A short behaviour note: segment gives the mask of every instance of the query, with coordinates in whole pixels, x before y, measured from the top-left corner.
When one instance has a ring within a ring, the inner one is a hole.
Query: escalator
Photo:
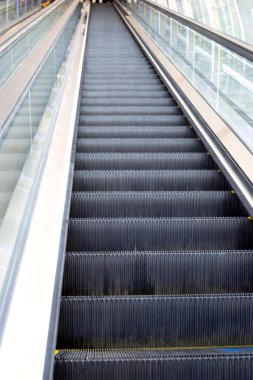
[[[253,297],[253,223],[237,196],[221,172],[183,113],[121,20],[113,6],[109,4],[93,5],[91,9],[83,79],[81,89],[70,212],[54,374],[54,380],[86,379],[99,380],[150,380],[167,379],[184,380],[253,379]]]

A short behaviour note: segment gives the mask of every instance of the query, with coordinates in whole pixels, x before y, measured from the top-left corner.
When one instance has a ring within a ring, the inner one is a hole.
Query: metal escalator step
[[[80,115],[132,115],[160,115],[181,115],[182,113],[180,109],[176,106],[142,106],[138,105],[124,106],[110,105],[112,106],[80,106]]]
[[[194,251],[158,252],[138,252],[134,251],[128,252],[82,252],[78,253],[68,252],[65,258],[65,263],[62,294],[66,296],[93,296],[134,295],[138,294],[145,295],[154,294],[158,295],[181,294],[200,294],[249,293],[253,292],[253,251]]]
[[[89,47],[86,52],[88,60],[86,62],[89,60],[96,62],[98,62],[104,59],[109,59],[117,62],[118,59],[124,59],[127,57],[134,59],[129,60],[132,65],[133,60],[138,62],[138,59],[150,64],[145,55],[139,50],[137,46],[129,45],[129,41],[119,44],[114,44],[114,48],[113,50],[111,44],[107,45],[100,45],[96,43],[96,48],[93,47],[92,43],[87,44]],[[127,46],[127,51],[125,50]]]
[[[123,98],[125,99],[127,97],[131,99],[135,99],[142,98],[140,99],[161,98],[168,98],[168,93],[165,89],[163,90],[155,90],[147,92],[148,91],[130,91],[124,92],[112,90],[95,91],[94,89],[90,90],[83,89],[81,94],[83,98],[84,97],[95,98],[99,98],[103,97],[107,99],[118,97],[119,98]]]
[[[142,251],[153,250],[157,251],[166,250],[235,250],[252,249],[253,245],[253,222],[244,217],[204,218],[195,218],[190,217],[186,218],[128,218],[92,219],[69,219],[67,251],[72,251],[131,251],[137,250]]]
[[[135,98],[135,99],[127,97],[123,98],[106,98],[100,97],[93,99],[95,98],[88,98],[83,97],[80,102],[81,106],[106,106],[111,107],[111,105],[116,106],[175,106],[177,105],[174,99],[170,98],[169,96],[166,100],[166,98]]]
[[[97,170],[95,171],[75,171],[73,178],[73,191],[161,191],[204,190],[229,190],[230,187],[222,174],[215,170],[161,170],[157,171],[147,170],[134,171],[128,170]]]
[[[81,152],[149,152],[205,152],[206,150],[205,146],[196,138],[190,138],[170,139],[162,138],[158,139],[150,138],[113,138],[109,139],[103,138],[87,138],[83,139],[79,138],[78,137],[76,145],[76,151],[80,153]]]
[[[204,153],[195,153],[191,152],[179,153],[161,153],[157,152],[155,153],[77,153],[75,157],[75,169],[78,170],[153,170],[175,170],[198,169],[216,169],[216,164],[208,154]]]
[[[100,92],[101,91],[119,91],[124,93],[128,91],[137,91],[135,92],[142,91],[150,91],[154,90],[156,91],[163,90],[165,86],[161,83],[159,84],[146,84],[148,85],[142,84],[136,84],[138,85],[130,84],[124,84],[126,85],[120,84],[121,85],[115,84],[104,85],[102,84],[97,84],[88,85],[90,84],[85,84],[83,88],[85,90],[92,91],[96,90]]]
[[[228,191],[220,192],[193,192],[184,192],[91,192],[93,193],[85,192],[72,193],[70,216],[72,218],[102,218],[106,217],[110,218],[119,217],[206,217],[241,216],[246,214],[237,196]]]
[[[79,126],[90,125],[97,125],[95,126],[101,125],[105,126],[106,125],[140,125],[138,126],[145,125],[143,126],[152,125],[158,125],[156,126],[163,125],[184,126],[187,124],[187,120],[185,116],[181,115],[131,115],[79,115]]]
[[[79,127],[76,135],[80,138],[90,138],[95,137],[104,138],[151,138],[149,137],[158,138],[191,138],[196,137],[195,131],[188,126],[167,126],[169,127],[161,126],[87,126],[83,127]]]
[[[65,348],[97,348],[95,349],[146,347],[185,347],[232,346],[251,345],[253,338],[253,295],[239,295],[220,295],[158,296],[125,296],[103,297],[62,297],[61,303],[59,323],[58,347]]]
[[[139,50],[130,48],[129,50],[123,47],[117,49],[113,49],[108,46],[108,48],[104,45],[100,49],[96,45],[96,49],[92,49],[92,42],[90,41],[89,49],[87,51],[87,57],[86,64],[93,63],[98,66],[101,62],[109,61],[116,64],[120,62],[126,63],[126,59],[128,58],[130,65],[141,64],[146,64],[150,66],[150,63],[146,56]]]
[[[100,58],[102,59],[87,57],[86,65],[91,66],[99,72],[101,72],[101,66],[105,64],[105,65],[109,66],[112,70],[116,69],[120,69],[124,64],[125,66],[126,59],[131,59],[131,65],[133,69],[133,67],[136,69],[141,68],[145,68],[149,69],[150,67],[150,63],[141,57],[132,57],[132,59],[129,57],[120,57],[113,59],[109,59],[110,58],[105,56]]]
[[[152,74],[156,73],[154,69],[150,66],[143,65],[139,66],[134,65],[126,67],[125,65],[120,65],[117,67],[112,67],[108,65],[102,68],[101,65],[98,67],[94,67],[94,65],[91,65],[87,67],[85,71],[85,76],[86,74],[90,74],[92,75],[97,74],[101,75],[103,74],[108,75],[112,74],[113,75],[119,74],[126,75],[134,74],[135,75],[140,73],[141,74],[145,73]]]
[[[144,72],[134,73],[136,72],[128,73],[123,73],[123,71],[120,73],[107,73],[107,74],[103,72],[102,73],[98,72],[92,74],[85,72],[84,78],[87,79],[98,79],[96,80],[103,79],[114,79],[112,80],[122,79],[122,77],[125,79],[134,79],[134,78],[138,79],[142,79],[159,78],[157,74],[154,72],[147,72],[149,73]]]
[[[83,82],[84,86],[89,85],[94,85],[92,84],[99,85],[124,85],[129,85],[138,84],[142,85],[143,84],[147,85],[152,84],[150,85],[158,84],[162,85],[160,79],[156,77],[156,78],[151,77],[147,78],[131,78],[123,76],[120,78],[102,78],[88,78],[84,77],[84,81]]]
[[[167,379],[180,380],[216,380],[220,379],[225,380],[251,380],[253,371],[253,360],[252,349],[246,347],[238,348],[223,347],[215,349],[200,349],[168,350],[164,349],[126,350],[60,350],[56,356],[55,363],[54,380],[81,380],[85,379],[100,380],[163,380]]]

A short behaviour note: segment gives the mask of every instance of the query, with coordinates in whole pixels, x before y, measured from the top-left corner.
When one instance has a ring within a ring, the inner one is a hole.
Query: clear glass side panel
[[[253,4],[252,0],[150,0],[153,2],[164,7],[181,14],[210,27],[220,32],[227,34],[250,45],[253,45],[253,30],[252,26],[253,18]]]
[[[253,151],[253,63],[228,50],[220,45],[163,14],[147,5],[142,2],[127,4],[128,8],[136,19],[168,57],[185,76],[196,89],[207,101],[244,143],[252,153]]]
[[[67,0],[58,7],[51,13],[43,19],[37,24],[14,44],[7,49],[0,53],[0,87],[9,79],[14,75],[16,71],[22,63],[29,55],[38,42],[47,34],[50,33],[50,30],[72,2],[72,0]]]
[[[41,0],[21,0],[23,1],[17,0],[0,0],[0,30],[6,27],[13,22],[19,19],[31,11],[39,8],[41,4]]]
[[[22,99],[14,116],[0,133],[0,320],[3,309],[6,295],[14,274],[16,266],[22,251],[22,245],[26,235],[29,217],[39,184],[39,180],[46,157],[47,148],[54,126],[54,117],[60,97],[63,91],[63,80],[67,69],[66,59],[70,52],[68,48],[71,37],[80,15],[80,7],[77,7],[61,34],[30,87]]]

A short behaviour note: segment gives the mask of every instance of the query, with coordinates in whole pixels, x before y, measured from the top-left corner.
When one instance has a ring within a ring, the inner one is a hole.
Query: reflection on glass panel
[[[158,28],[153,24],[147,23],[138,12],[138,5],[132,4],[128,4],[129,9],[143,27],[171,60],[195,87],[200,93],[235,132],[249,149],[253,152],[253,64],[240,56],[224,48],[220,45],[181,24],[175,20],[163,15],[157,10],[158,24],[163,26]],[[149,5],[145,6],[148,12]]]
[[[39,7],[41,3],[41,0],[1,0],[0,3],[0,30],[5,27],[9,24],[18,19],[22,17],[27,13]]]
[[[46,157],[47,147],[54,125],[54,110],[57,105],[63,89],[62,84],[66,68],[65,62],[68,45],[72,34],[80,15],[80,8],[78,6],[67,23],[31,85],[18,106],[13,117],[0,133],[0,252],[0,318],[5,294],[12,280],[13,270],[18,260],[26,232],[25,226],[30,214],[38,186],[39,180]]]
[[[70,4],[72,0],[66,0],[63,4],[59,5],[56,9],[33,27],[32,29],[19,39],[18,39],[16,43],[9,48],[0,53],[0,86],[13,76],[16,70],[36,45],[45,35],[45,34],[50,32],[50,30],[61,16]]]
[[[253,31],[252,24],[253,4],[252,0],[149,0],[155,3],[186,16],[226,34],[230,35],[251,45],[253,44]]]
[[[199,35],[195,35],[195,40],[196,46],[200,48],[205,52],[211,55],[212,53],[212,42],[203,36]]]

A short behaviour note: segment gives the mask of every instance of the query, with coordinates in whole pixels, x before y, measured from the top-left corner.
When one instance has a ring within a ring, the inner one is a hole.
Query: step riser
[[[190,138],[197,137],[193,129],[186,126],[176,127],[128,127],[124,126],[114,127],[105,127],[101,126],[97,127],[95,126],[91,127],[85,126],[87,127],[78,127],[78,138],[103,138],[148,138]]]
[[[155,154],[149,153],[145,154],[123,153],[77,153],[75,157],[75,170],[120,170],[118,169],[126,170],[170,170],[203,169],[215,169],[216,166],[213,160],[206,153],[189,153],[181,154],[173,153],[163,154],[159,153]]]
[[[103,98],[108,99],[117,97],[120,98],[138,99],[142,98],[147,99],[153,98],[160,99],[167,99],[169,95],[167,91],[163,90],[143,91],[129,91],[125,92],[109,90],[98,91],[93,89],[89,91],[85,89],[85,91],[83,88],[82,93],[82,97],[95,98]]]
[[[223,297],[209,296],[193,297],[142,297],[138,298],[134,297],[126,298],[122,297],[112,298],[62,298],[60,312],[58,346],[62,348],[95,348],[99,349],[112,348],[157,347],[198,347],[215,346],[248,345],[252,344],[253,338],[253,298],[244,296],[230,296]],[[243,330],[237,327],[243,325]]]
[[[194,190],[225,190],[230,188],[223,176],[215,171],[208,171],[204,172],[196,171],[169,172],[163,171],[136,171],[138,172],[130,171],[77,171],[74,173],[73,184],[73,191],[175,191]]]
[[[174,126],[184,126],[188,123],[184,116],[178,116],[170,115],[166,116],[144,115],[125,115],[119,116],[115,115],[107,115],[103,116],[87,115],[84,116],[80,115],[79,120],[79,126],[92,125],[96,126],[101,125],[103,126],[108,125],[114,126],[112,125],[126,125],[133,126],[138,125],[142,126],[153,125],[158,125],[156,126],[162,125],[166,126],[166,125],[170,124]]]
[[[114,98],[108,99],[100,97],[99,97],[94,99],[90,98],[82,98],[80,105],[81,107],[90,106],[106,106],[111,107],[112,103],[115,106],[170,106],[175,106],[177,105],[175,101],[171,98],[166,99],[157,99],[149,98],[143,99],[135,98],[137,99],[125,98]]]
[[[145,295],[160,294],[199,294],[249,292],[253,292],[253,252],[247,253],[219,252],[189,253],[143,253],[127,252],[102,253],[67,254],[65,260],[64,280],[62,294],[66,296],[92,296],[133,295],[140,294]]]
[[[214,358],[210,357],[202,359],[198,358],[193,359],[189,358],[164,359],[152,359],[142,360],[138,358],[131,360],[108,360],[104,359],[96,360],[88,360],[78,361],[74,360],[64,361],[57,361],[55,367],[54,380],[81,380],[85,379],[100,380],[163,380],[167,379],[184,380],[237,380],[241,379],[246,380],[252,380],[253,366],[253,357],[238,357]]]
[[[205,152],[206,150],[204,145],[199,141],[195,138],[191,139],[135,139],[103,139],[96,138],[92,139],[77,139],[76,152],[144,152]]]
[[[106,106],[80,106],[80,115],[82,116],[89,115],[87,116],[94,115],[98,116],[100,115],[104,116],[105,115],[121,115],[119,116],[128,115],[130,116],[135,115],[181,115],[182,113],[177,106],[158,106],[154,107],[148,106],[116,106],[112,107]]]
[[[146,193],[72,193],[70,216],[74,218],[132,217],[187,217],[238,216],[244,214],[238,198],[230,193],[198,193],[182,192],[184,193],[166,193],[162,194]]]
[[[67,251],[143,251],[152,250],[156,251],[177,250],[216,250],[251,249],[253,245],[253,223],[245,218],[229,218],[219,219],[207,218],[193,219],[189,218],[167,219],[114,219],[78,219],[69,221],[68,238]]]

